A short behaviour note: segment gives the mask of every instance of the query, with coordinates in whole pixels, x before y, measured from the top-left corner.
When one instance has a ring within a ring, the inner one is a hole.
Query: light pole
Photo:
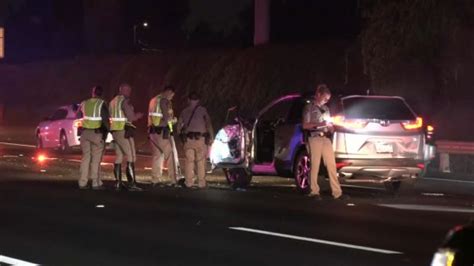
[[[144,21],[146,22],[144,22],[140,24],[134,24],[133,29],[133,45],[136,46],[137,44],[137,30],[138,26],[142,26],[143,28],[147,28],[149,26],[148,22]]]
[[[254,46],[265,44],[269,42],[270,28],[270,8],[271,0],[254,0]]]

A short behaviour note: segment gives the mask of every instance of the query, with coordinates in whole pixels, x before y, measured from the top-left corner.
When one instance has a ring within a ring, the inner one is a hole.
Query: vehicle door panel
[[[248,157],[249,131],[240,123],[233,124],[227,125],[218,131],[210,150],[210,162],[217,167],[229,168],[238,167],[248,167]]]
[[[289,106],[290,105],[286,112],[285,121],[278,125],[275,129],[275,144],[274,157],[277,161],[281,161],[286,162],[291,161],[292,156],[294,152],[294,148],[299,145],[302,141],[302,132],[301,128],[302,112],[304,105],[304,99],[300,97],[299,98],[295,98],[288,102]]]
[[[269,107],[267,107],[265,112],[261,113],[257,127],[257,150],[256,158],[258,162],[265,163],[273,162],[275,158],[278,158],[288,150],[288,145],[291,138],[293,129],[292,124],[287,121],[289,112],[295,99],[294,97],[285,97],[276,101]],[[263,134],[263,136],[258,136],[258,134]],[[259,141],[259,139],[264,139],[264,141]]]
[[[61,127],[62,120],[65,119],[68,113],[67,109],[62,108],[58,108],[53,114],[50,118],[50,120],[47,126],[47,130],[46,130],[48,146],[51,147],[57,147],[59,144],[59,135]]]

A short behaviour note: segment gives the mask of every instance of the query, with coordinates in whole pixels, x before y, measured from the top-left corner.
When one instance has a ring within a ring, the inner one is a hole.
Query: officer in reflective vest
[[[182,111],[178,120],[177,128],[182,140],[184,141],[185,163],[185,183],[186,187],[192,187],[194,184],[194,177],[197,176],[199,188],[206,188],[205,168],[208,146],[211,144],[214,133],[211,120],[206,108],[200,104],[199,95],[195,92],[191,92],[188,98],[190,104]]]
[[[105,137],[107,134],[109,127],[109,115],[107,107],[105,103],[101,98],[103,93],[102,87],[98,86],[92,88],[92,96],[89,100],[82,101],[80,111],[82,114],[82,128],[80,136],[80,144],[82,151],[82,155],[80,172],[79,187],[85,190],[88,186],[88,179],[90,178],[92,182],[92,189],[97,190],[103,189],[103,185],[99,175],[101,159],[105,148]]]
[[[171,101],[175,94],[175,90],[173,86],[166,86],[162,93],[152,98],[149,103],[148,125],[149,131],[149,138],[153,154],[152,157],[152,182],[154,186],[158,185],[161,181],[163,165],[165,159],[168,163],[168,172],[171,184],[174,187],[177,183],[174,162],[172,154],[172,148],[170,139],[172,132],[172,126],[177,120],[173,115],[171,104]]]
[[[135,144],[133,135],[135,127],[133,122],[143,117],[143,113],[135,113],[129,99],[131,94],[132,89],[130,85],[126,84],[122,84],[119,88],[119,94],[110,101],[110,128],[115,144],[115,149],[116,157],[114,165],[114,174],[116,181],[116,190],[123,188],[133,191],[141,191],[142,189],[137,186],[135,170],[136,154]],[[128,187],[125,187],[122,182],[122,170],[121,165],[125,156],[127,157],[126,174],[128,181]]]

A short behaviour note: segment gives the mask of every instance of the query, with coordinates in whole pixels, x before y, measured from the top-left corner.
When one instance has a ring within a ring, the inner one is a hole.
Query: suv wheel
[[[65,153],[67,153],[70,149],[68,142],[68,140],[66,135],[63,130],[60,134],[59,144],[59,148],[60,152]]]
[[[223,168],[226,178],[227,182],[228,182],[232,189],[243,188],[244,188],[248,187],[250,183],[252,178],[252,175],[247,169],[243,168]]]
[[[297,190],[301,193],[304,194],[308,194],[310,191],[309,177],[310,173],[310,158],[306,150],[304,150],[298,154],[294,165],[293,173],[296,186]]]

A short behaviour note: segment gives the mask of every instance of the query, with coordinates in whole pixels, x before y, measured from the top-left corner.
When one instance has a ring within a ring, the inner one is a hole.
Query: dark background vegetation
[[[98,83],[106,86],[109,99],[121,82],[130,82],[135,89],[133,97],[137,109],[144,112],[149,98],[160,90],[164,84],[174,84],[178,90],[175,106],[179,109],[183,107],[185,95],[191,90],[198,90],[203,95],[217,126],[223,121],[224,111],[228,106],[239,104],[246,113],[254,113],[271,99],[285,93],[312,89],[319,82],[328,83],[332,88],[350,93],[363,93],[368,89],[378,94],[401,95],[424,117],[434,124],[440,138],[474,140],[474,127],[472,123],[474,94],[471,88],[474,68],[473,25],[474,2],[467,0],[338,0],[334,1],[272,0],[270,42],[266,45],[253,47],[253,1],[189,0],[165,1],[95,0],[41,0],[0,0],[0,24],[6,28],[6,58],[0,62],[0,104],[5,104],[5,118],[13,123],[35,123],[51,109],[59,105],[79,101],[88,96],[90,87]],[[147,29],[136,27],[140,46],[133,46],[133,26],[146,20],[151,25]]]

